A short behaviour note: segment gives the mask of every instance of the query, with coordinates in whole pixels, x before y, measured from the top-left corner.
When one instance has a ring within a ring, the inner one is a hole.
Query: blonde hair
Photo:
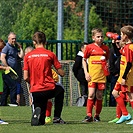
[[[103,33],[102,29],[99,28],[96,28],[92,29],[91,33],[92,31],[92,36],[93,36],[97,33]]]
[[[25,53],[26,54],[30,52],[34,49],[32,46],[28,46],[27,48],[26,46]]]

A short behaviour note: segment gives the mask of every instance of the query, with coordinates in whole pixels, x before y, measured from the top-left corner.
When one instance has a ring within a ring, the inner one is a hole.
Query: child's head
[[[34,46],[35,45],[37,44],[38,45],[42,44],[45,45],[46,43],[46,35],[42,32],[39,31],[35,33],[32,38]]]
[[[96,44],[101,45],[103,42],[103,33],[102,29],[98,28],[94,28],[96,29],[92,29],[92,39]]]
[[[25,55],[30,52],[34,49],[32,46],[28,46],[25,50]]]
[[[86,47],[86,46],[89,44],[85,42],[81,44],[81,51],[84,52]]]
[[[6,45],[4,41],[1,39],[0,40],[0,52],[1,52],[5,45]]]
[[[125,42],[125,43],[128,42],[128,41],[133,39],[133,27],[130,25],[126,25],[128,26],[124,26],[120,29],[121,35],[121,40]]]

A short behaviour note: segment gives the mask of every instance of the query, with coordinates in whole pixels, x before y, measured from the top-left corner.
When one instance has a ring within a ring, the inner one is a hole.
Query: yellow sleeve
[[[52,75],[55,82],[58,82],[59,81],[59,77],[57,73],[52,69]]]

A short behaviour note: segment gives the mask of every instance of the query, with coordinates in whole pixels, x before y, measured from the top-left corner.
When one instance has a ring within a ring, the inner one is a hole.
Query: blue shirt
[[[6,60],[7,64],[11,67],[16,71],[17,69],[17,65],[18,53],[18,49],[14,46],[13,46],[8,43],[6,43],[6,46],[2,49],[2,53],[6,54]]]

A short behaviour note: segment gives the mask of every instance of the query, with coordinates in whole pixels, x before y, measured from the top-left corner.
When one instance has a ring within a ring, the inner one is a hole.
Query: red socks
[[[116,117],[119,118],[121,117],[122,113],[122,112],[119,105],[117,103],[116,110]]]
[[[47,117],[51,116],[52,104],[51,100],[50,102],[49,100],[47,103],[46,113],[46,117]]]
[[[90,99],[88,99],[87,102],[87,116],[93,117],[92,116],[92,111],[94,104],[94,100]],[[99,116],[100,112],[101,114],[102,106],[102,100],[100,100],[96,99],[95,105],[95,109],[96,111],[95,115]]]
[[[116,102],[117,102],[121,110],[123,115],[128,115],[128,112],[125,105],[123,98],[119,96],[119,97],[116,98]]]
[[[93,117],[92,116],[92,111],[94,103],[94,100],[92,99],[88,99],[87,102],[87,116]]]
[[[101,114],[102,106],[102,100],[100,100],[96,99],[96,101],[95,105],[96,111],[95,115],[98,116],[99,116],[100,112]]]

